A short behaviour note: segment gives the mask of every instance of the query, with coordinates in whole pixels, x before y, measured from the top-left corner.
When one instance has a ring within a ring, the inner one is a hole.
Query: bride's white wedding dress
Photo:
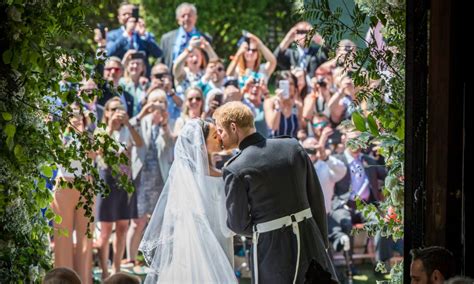
[[[175,145],[175,160],[171,168],[170,173],[139,248],[143,253],[150,269],[144,283],[237,283],[233,268],[233,248],[232,239],[233,233],[226,227],[226,215],[224,185],[222,178],[209,176],[209,170],[206,146],[201,127],[197,121],[193,120],[185,125]]]

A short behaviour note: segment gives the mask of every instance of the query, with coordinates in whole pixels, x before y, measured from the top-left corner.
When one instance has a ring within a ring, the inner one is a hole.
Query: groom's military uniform
[[[253,247],[257,246],[258,254],[252,253],[253,276],[253,283],[293,283],[303,283],[308,267],[319,267],[323,270],[332,274],[335,280],[334,271],[326,250],[328,246],[327,231],[327,224],[323,193],[313,166],[306,152],[295,139],[286,138],[276,139],[267,139],[256,133],[245,138],[239,146],[241,152],[230,160],[223,169],[223,173],[227,198],[226,203],[228,214],[227,222],[230,229],[238,234],[253,236]],[[298,270],[296,275],[296,266]]]

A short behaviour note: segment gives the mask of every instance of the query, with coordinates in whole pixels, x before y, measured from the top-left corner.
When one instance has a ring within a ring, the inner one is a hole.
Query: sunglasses
[[[108,71],[112,71],[112,70],[116,72],[122,71],[121,70],[121,68],[117,67],[106,67],[105,70]]]
[[[108,111],[115,112],[119,110],[125,110],[124,107],[120,106],[117,107],[108,109],[110,110]]]
[[[200,97],[192,97],[187,99],[189,100],[187,101],[191,101],[190,102],[194,100],[196,100],[198,102],[202,100],[202,98]]]
[[[160,80],[163,78],[168,76],[170,74],[166,73],[157,73],[152,75],[157,79],[161,79]]]
[[[309,30],[304,30],[300,29],[295,32],[298,34],[305,34],[309,32]]]
[[[329,124],[327,121],[320,121],[322,122],[312,123],[312,124],[314,128],[323,128]]]
[[[250,51],[254,53],[255,53],[259,50],[255,48],[255,49],[248,48],[247,51],[247,52],[251,52]]]

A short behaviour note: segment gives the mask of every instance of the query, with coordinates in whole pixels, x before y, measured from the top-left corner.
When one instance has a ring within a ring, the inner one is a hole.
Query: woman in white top
[[[208,63],[206,59],[206,54],[209,61],[214,61],[218,59],[218,57],[214,50],[207,40],[203,37],[193,37],[189,42],[187,47],[176,59],[173,66],[173,74],[175,81],[176,91],[178,95],[184,94],[188,88],[192,86],[199,81],[204,74]]]
[[[86,234],[87,230],[88,217],[85,217],[85,210],[81,207],[75,210],[80,198],[80,193],[77,189],[66,187],[61,187],[60,181],[70,182],[74,182],[75,176],[79,177],[83,175],[81,161],[73,160],[70,164],[70,168],[75,169],[73,173],[69,172],[63,166],[59,165],[54,192],[53,201],[51,205],[52,211],[63,219],[61,223],[54,223],[54,241],[55,245],[54,250],[54,267],[67,267],[72,269],[77,272],[83,283],[92,283],[92,239],[89,239]],[[79,147],[78,141],[75,136],[80,135],[87,130],[88,122],[87,117],[78,104],[71,105],[72,115],[70,119],[70,126],[63,135],[63,139],[64,147]],[[59,234],[58,229],[67,230],[68,234],[66,235]],[[74,248],[74,232],[75,230],[76,248]],[[88,228],[92,231],[93,224],[91,223]],[[90,153],[90,158],[94,159],[94,154]]]

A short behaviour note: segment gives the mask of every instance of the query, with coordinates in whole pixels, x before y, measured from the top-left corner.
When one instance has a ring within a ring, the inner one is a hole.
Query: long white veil
[[[166,183],[145,233],[139,248],[143,253],[150,270],[144,283],[237,283],[233,269],[226,254],[213,233],[206,214],[206,200],[209,200],[205,184],[205,176],[209,175],[208,158],[205,141],[200,123],[196,120],[191,120],[183,128],[175,146],[175,158]]]

